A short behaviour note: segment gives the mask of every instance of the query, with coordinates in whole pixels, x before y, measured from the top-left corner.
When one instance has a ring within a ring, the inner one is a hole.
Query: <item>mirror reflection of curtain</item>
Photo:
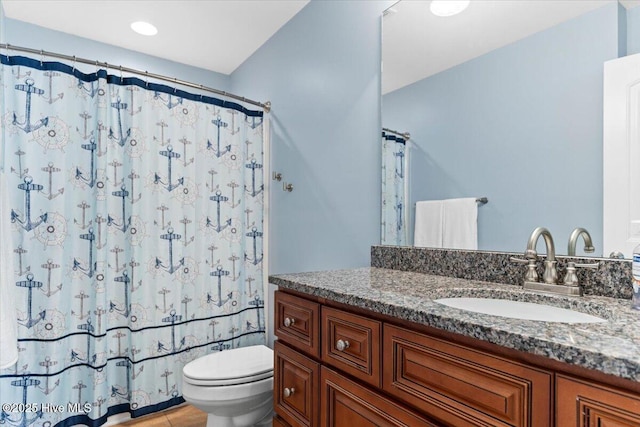
[[[407,245],[406,206],[408,188],[407,171],[408,159],[407,140],[401,136],[382,131],[382,201],[381,224],[381,245]]]

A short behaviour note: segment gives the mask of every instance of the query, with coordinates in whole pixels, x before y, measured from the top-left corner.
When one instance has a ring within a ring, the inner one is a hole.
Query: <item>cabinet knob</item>
[[[284,388],[283,393],[284,397],[287,398],[293,395],[295,391],[296,390],[292,387],[293,388]]]
[[[295,319],[293,318],[288,318],[288,317],[284,319],[284,325],[285,327],[289,327],[295,324]]]
[[[349,341],[345,340],[339,339],[336,344],[336,349],[339,351],[343,351],[348,348],[349,348],[350,344]]]

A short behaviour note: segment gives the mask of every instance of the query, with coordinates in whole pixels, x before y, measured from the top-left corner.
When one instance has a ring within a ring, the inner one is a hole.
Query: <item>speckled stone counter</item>
[[[564,297],[525,291],[517,286],[371,267],[349,270],[314,272],[271,276],[269,282],[283,289],[289,289],[447,331],[475,338],[502,346],[640,382],[640,311],[630,310],[630,300],[596,296]],[[575,310],[605,318],[608,322],[589,324],[569,324],[520,320],[476,313],[452,308],[436,303],[435,299],[449,297],[488,297],[540,303]]]
[[[525,270],[522,265],[510,261],[511,257],[523,258],[523,253],[479,251],[389,246],[371,246],[371,266],[376,267],[477,280],[517,285],[522,286]],[[631,279],[631,261],[605,258],[589,258],[557,256],[558,277],[563,278],[569,261],[586,264],[598,263],[598,269],[578,269],[577,273],[584,295],[592,295],[631,299],[632,292]],[[538,275],[542,278],[544,255],[538,260]]]

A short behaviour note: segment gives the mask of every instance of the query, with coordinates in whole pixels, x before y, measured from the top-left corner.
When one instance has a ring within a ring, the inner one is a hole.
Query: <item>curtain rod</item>
[[[8,52],[15,51],[37,54],[48,57],[63,59],[63,60],[104,67],[132,74],[135,74],[189,87],[213,93],[240,101],[263,108],[265,112],[269,112],[272,104],[268,101],[264,103],[256,101],[237,95],[202,85],[146,71],[142,71],[127,67],[110,64],[106,62],[94,61],[84,58],[47,51],[11,45],[7,43],[0,43],[0,49],[6,49]]]
[[[393,130],[386,128],[383,127],[382,130],[388,132],[401,136],[408,140],[410,139],[410,133],[408,132],[404,132],[404,133]]]

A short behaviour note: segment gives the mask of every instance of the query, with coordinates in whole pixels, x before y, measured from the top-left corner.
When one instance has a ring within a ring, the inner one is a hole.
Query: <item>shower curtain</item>
[[[17,309],[19,360],[14,367],[0,371],[0,423],[9,426],[40,426],[101,425],[112,414],[127,412],[136,417],[181,403],[181,377],[184,364],[207,353],[265,342],[263,278],[263,114],[233,103],[134,78],[111,75],[104,69],[86,75],[70,65],[15,56],[0,56],[2,67],[3,166],[8,181],[14,257],[13,288]]]
[[[381,226],[381,245],[407,245],[406,208],[406,200],[408,196],[408,182],[407,175],[408,153],[406,145],[407,141],[404,138],[382,131],[382,181]]]

